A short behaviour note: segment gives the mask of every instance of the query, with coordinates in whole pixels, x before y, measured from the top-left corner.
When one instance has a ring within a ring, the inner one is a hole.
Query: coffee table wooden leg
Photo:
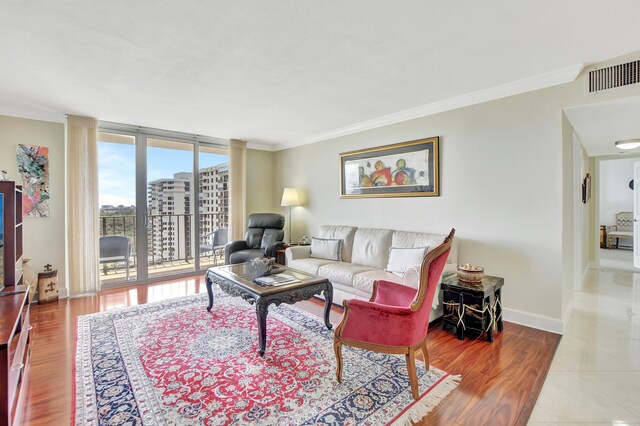
[[[213,299],[212,280],[208,275],[205,279],[208,296],[209,302],[209,304],[207,308],[207,311],[211,311],[213,304]]]
[[[331,284],[328,284],[326,290],[324,290],[325,303],[324,312],[324,318],[325,324],[328,329],[332,329],[332,325],[329,319],[332,302],[333,293]]]
[[[266,301],[258,300],[256,303],[256,308],[257,318],[259,333],[259,353],[261,357],[265,355],[264,354],[266,349],[266,321],[268,310]]]

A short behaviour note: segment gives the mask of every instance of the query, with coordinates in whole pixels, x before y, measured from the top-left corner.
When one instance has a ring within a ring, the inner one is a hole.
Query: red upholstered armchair
[[[384,280],[374,282],[373,293],[369,302],[354,299],[343,301],[344,311],[341,321],[334,333],[334,348],[337,361],[336,375],[338,382],[342,382],[342,358],[341,345],[346,345],[379,352],[395,354],[405,354],[413,398],[418,399],[418,384],[415,363],[415,351],[422,351],[426,368],[429,369],[429,361],[426,342],[431,307],[436,288],[439,284],[438,280],[445,265],[455,233],[453,228],[442,244],[431,251],[423,259],[420,276],[420,283],[417,289]]]

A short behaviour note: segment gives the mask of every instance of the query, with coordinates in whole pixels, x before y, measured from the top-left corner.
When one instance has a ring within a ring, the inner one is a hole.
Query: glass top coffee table
[[[211,311],[214,302],[212,284],[217,284],[223,291],[232,296],[239,296],[250,303],[256,305],[256,309],[259,334],[259,355],[264,356],[266,345],[266,320],[269,305],[274,303],[277,307],[282,303],[293,304],[300,301],[309,299],[315,295],[323,294],[325,299],[324,322],[328,329],[332,328],[329,317],[333,294],[333,290],[331,282],[325,278],[314,275],[280,265],[276,265],[278,272],[288,277],[293,277],[294,282],[270,285],[262,285],[256,282],[256,269],[249,263],[243,263],[209,268],[206,274],[206,284],[209,300],[207,310]]]

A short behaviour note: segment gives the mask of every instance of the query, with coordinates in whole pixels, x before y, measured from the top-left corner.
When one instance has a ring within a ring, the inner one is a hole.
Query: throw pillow
[[[312,237],[311,246],[311,257],[329,260],[334,260],[341,261],[341,255],[342,239],[327,239]]]
[[[389,261],[385,270],[385,271],[398,274],[402,274],[410,268],[420,268],[424,257],[428,251],[428,246],[424,247],[407,248],[399,247],[390,247]]]

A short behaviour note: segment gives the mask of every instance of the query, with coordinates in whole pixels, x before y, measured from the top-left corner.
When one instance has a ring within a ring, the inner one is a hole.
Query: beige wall
[[[564,108],[640,95],[640,85],[629,86],[593,96],[584,96],[584,72],[575,82],[484,103],[292,149],[276,152],[276,187],[295,186],[306,191],[307,203],[297,209],[294,236],[314,235],[321,224],[338,224],[446,233],[451,226],[457,229],[460,263],[470,262],[483,265],[487,273],[505,277],[503,298],[507,320],[561,333],[572,307],[574,286],[581,281],[593,255],[597,235],[594,225],[594,201],[584,206],[579,196],[581,181],[588,170],[594,176],[596,171],[563,112]],[[440,136],[441,196],[433,198],[396,198],[339,199],[339,153],[359,149],[418,139],[432,136]],[[611,60],[618,63],[628,57]]]
[[[338,224],[445,233],[452,227],[456,227],[459,240],[459,262],[483,264],[488,274],[505,277],[503,296],[507,319],[560,332],[563,307],[563,279],[572,279],[573,274],[563,275],[566,260],[573,268],[573,257],[563,260],[563,250],[574,234],[563,235],[564,210],[573,218],[573,200],[571,174],[567,186],[563,187],[564,126],[562,108],[576,103],[581,97],[581,85],[577,82],[460,109],[276,153],[277,187],[296,186],[306,189],[308,202],[300,209],[296,232],[314,235],[321,224]],[[339,199],[339,152],[412,140],[432,136],[440,136],[441,197]],[[563,205],[563,194],[569,189],[569,204]],[[571,138],[569,138],[569,159],[571,163]]]
[[[34,218],[24,217],[23,222],[23,231],[24,257],[32,259],[30,265],[37,272],[43,270],[45,264],[50,263],[58,272],[59,284],[62,294],[67,294],[64,289],[65,281],[65,228],[64,153],[64,124],[26,119],[0,116],[0,169],[8,171],[11,179],[16,180],[17,176],[16,153],[16,144],[24,144],[49,146],[50,197],[50,217],[44,218]]]
[[[263,212],[280,212],[279,200],[274,183],[274,152],[248,149],[247,154],[246,166],[247,170],[246,177],[246,209],[247,215],[252,213]]]

